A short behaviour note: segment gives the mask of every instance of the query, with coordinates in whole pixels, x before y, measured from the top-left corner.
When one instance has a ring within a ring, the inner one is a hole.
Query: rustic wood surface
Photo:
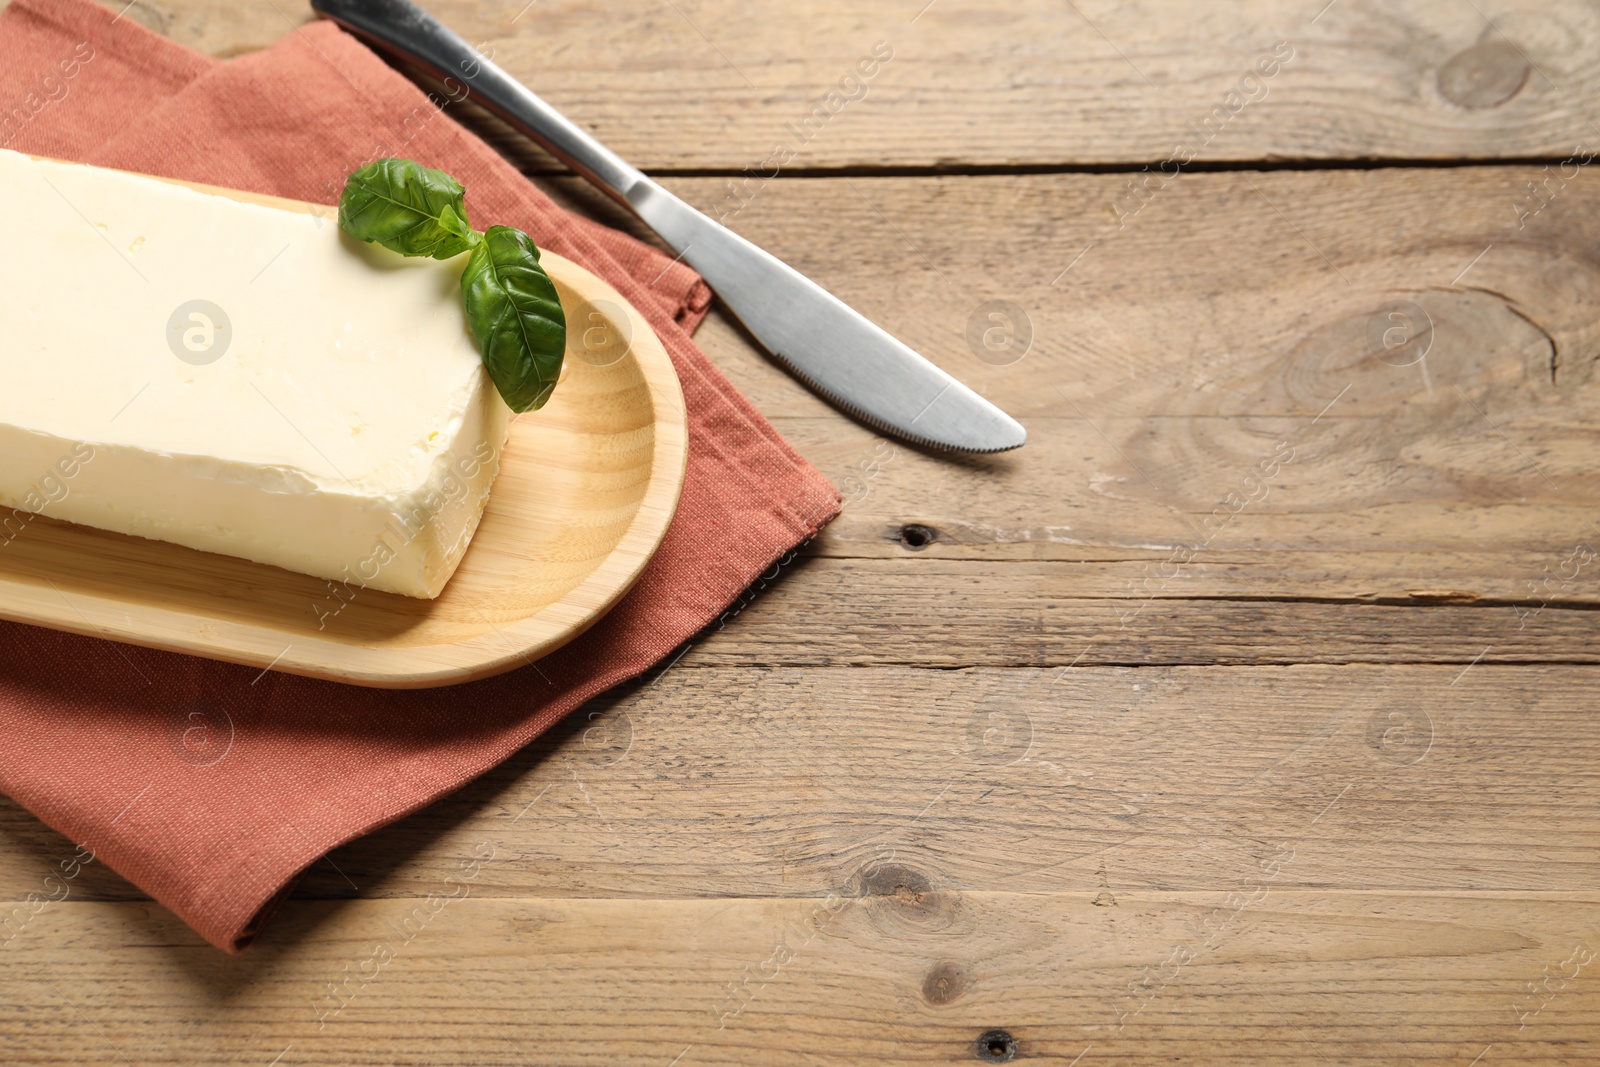
[[[1061,1064],[1571,1064],[1600,1062],[1600,478],[1594,468],[1600,411],[1600,195],[1582,162],[1598,143],[1597,10],[1578,2],[1122,2],[746,5],[435,0],[430,6],[632,159],[870,313],[1027,424],[1031,443],[1015,454],[952,461],[892,443],[841,418],[782,374],[719,314],[700,330],[706,351],[848,497],[842,518],[662,670],[606,696],[462,792],[319,863],[249,953],[225,958],[111,872],[93,867],[6,946],[0,1058],[17,1063],[672,1065],[1045,1062]],[[272,1],[139,0],[129,14],[180,41],[224,57],[271,44],[307,13]],[[72,846],[11,803],[0,804],[0,898],[22,900]],[[895,56],[774,181],[746,176],[878,40]],[[528,147],[496,135],[558,198],[619,226],[628,222]],[[1250,96],[1175,179],[1159,167],[1241,84]],[[468,856],[487,857],[468,897],[419,924],[416,905]],[[1270,79],[1240,81],[1281,40],[1295,52]],[[396,952],[375,980],[350,982],[381,944]]]
[[[1309,159],[1449,160],[1570,156],[1575,144],[1599,140],[1600,71],[1591,61],[1600,42],[1600,12],[1583,0],[1409,0],[1252,0],[1200,6],[1165,0],[1019,0],[999,6],[972,0],[883,0],[754,9],[740,0],[631,0],[601,5],[569,0],[433,0],[429,8],[474,44],[480,42],[557,106],[646,171],[738,169],[765,161],[777,140],[807,135],[792,168],[942,167],[1158,162],[1187,140],[1201,162]],[[226,57],[265,46],[311,16],[307,7],[282,0],[137,0],[128,15],[192,46]],[[863,85],[844,81],[879,42],[892,57]],[[812,107],[840,85],[845,102],[827,122],[803,127]],[[1284,60],[1271,77],[1243,80],[1281,41]],[[1231,114],[1204,125],[1213,108],[1227,103]]]

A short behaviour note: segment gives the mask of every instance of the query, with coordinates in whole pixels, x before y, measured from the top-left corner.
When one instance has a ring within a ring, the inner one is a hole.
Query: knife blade
[[[790,266],[679,199],[615,154],[410,0],[311,0],[313,9],[364,39],[436,76],[455,79],[483,104],[638,216],[704,278],[732,314],[798,379],[843,411],[876,428],[930,448],[973,453],[998,452],[1022,446],[1027,431],[1007,414]]]

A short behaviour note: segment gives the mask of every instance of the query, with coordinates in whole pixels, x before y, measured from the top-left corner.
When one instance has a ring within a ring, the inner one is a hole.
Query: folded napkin
[[[233,952],[245,946],[305,869],[330,849],[415,811],[507,758],[582,702],[642,672],[719,615],[761,572],[839,513],[840,496],[730,384],[689,339],[711,297],[696,274],[648,245],[561,210],[415,87],[330,23],[309,24],[266,50],[221,63],[186,50],[87,0],[14,0],[0,17],[0,145],[20,151],[325,203],[336,203],[345,175],[371,157],[399,154],[448,171],[464,182],[472,217],[516,226],[610,282],[653,323],[681,377],[691,428],[687,484],[666,541],[629,596],[582,637],[531,667],[490,680],[441,690],[393,692],[326,683],[0,622],[0,788],[169,908],[215,946]],[[208,729],[232,732],[214,763],[174,743],[195,707]]]

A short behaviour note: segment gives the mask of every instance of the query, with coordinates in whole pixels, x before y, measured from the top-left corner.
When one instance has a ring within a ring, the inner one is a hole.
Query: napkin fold
[[[88,0],[14,0],[0,15],[0,147],[328,204],[336,203],[346,174],[370,158],[398,154],[450,172],[466,185],[471,215],[516,226],[607,280],[640,309],[660,336],[682,381],[690,424],[688,475],[679,510],[661,548],[629,595],[583,636],[532,666],[484,682],[406,693],[344,686],[6,623],[0,630],[0,789],[144,890],[222,950],[242,950],[306,868],[336,846],[408,815],[502,761],[584,701],[646,670],[714,619],[772,563],[837,516],[841,497],[726,380],[690,339],[712,296],[691,268],[628,236],[562,210],[450,115],[449,100],[426,95],[331,23],[311,23],[266,50],[221,62],[187,50]],[[199,726],[206,731],[199,754],[183,735]]]

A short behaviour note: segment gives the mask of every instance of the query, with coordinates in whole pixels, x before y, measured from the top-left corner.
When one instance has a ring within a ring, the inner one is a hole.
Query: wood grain
[[[1600,943],[1593,804],[1600,731],[1587,671],[1572,668],[1436,667],[1020,671],[716,670],[679,666],[657,682],[612,695],[457,797],[340,851],[312,875],[248,955],[225,959],[153,904],[116,897],[115,878],[89,867],[71,898],[32,915],[3,947],[11,966],[9,1043],[20,1062],[140,1062],[269,1063],[651,1063],[707,1063],[968,1062],[979,1036],[1001,1028],[1030,1056],[1066,1062],[1089,1046],[1103,1062],[1144,1063],[1177,1056],[1205,1062],[1465,1063],[1492,1043],[1508,1062],[1581,1063],[1600,997],[1573,950]],[[18,901],[67,844],[12,809],[4,820],[5,896]],[[431,911],[419,902],[461,876],[468,861],[467,895]]]
[[[1175,891],[1226,889],[1273,840],[1316,837],[1278,884],[1368,892],[1588,891],[1600,876],[1594,791],[1600,784],[1600,699],[1584,687],[1594,668],[1523,666],[1180,667],[926,670],[897,668],[796,669],[695,667],[696,650],[656,682],[646,680],[592,703],[526,751],[438,805],[341,849],[309,872],[296,897],[425,897],[486,837],[504,844],[505,853],[474,887],[474,895],[517,897],[723,898],[820,896],[848,882],[884,847],[946,889],[1042,892],[1099,888]],[[10,803],[0,809],[0,900],[23,901],[72,846]],[[141,895],[107,871],[90,867],[73,889],[73,899],[135,899]]]
[[[1125,177],[1082,174],[811,179],[771,182],[730,224],[743,235],[785,257],[1020,418],[1210,420],[1232,449],[1317,423],[1325,431],[1385,419],[1481,430],[1510,451],[1486,421],[1519,424],[1589,396],[1600,338],[1594,313],[1597,186],[1586,169],[1559,185],[1538,166],[1480,166],[1443,173],[1426,168],[1189,174],[1152,193],[1137,215],[1120,215]],[[773,416],[816,414],[803,392],[773,390],[783,379],[754,373],[764,359],[729,366]],[[997,300],[1014,305],[1010,348],[987,349],[966,335],[975,311]],[[1389,304],[1414,303],[1417,335],[1429,339],[1425,360],[1415,349],[1388,350],[1380,327],[1404,329]],[[702,209],[714,210],[722,193],[716,179],[668,179],[669,187]],[[1160,438],[1129,459],[1143,468],[1163,463]],[[1110,434],[1125,449],[1128,434]]]
[[[1600,878],[1600,815],[1590,800],[1600,779],[1600,700],[1573,684],[1590,671],[1566,667],[1416,666],[994,670],[694,668],[688,658],[668,676],[586,709],[571,725],[450,804],[448,812],[340,850],[336,864],[370,895],[422,895],[481,837],[502,835],[516,854],[484,879],[483,894],[516,896],[733,897],[819,896],[848,883],[885,848],[944,889],[1041,892],[1122,887],[1164,891],[1226,889],[1275,841],[1315,839],[1276,884],[1369,891],[1586,891]],[[351,893],[337,871],[324,866],[304,889],[318,897]],[[1519,776],[1525,766],[1539,767],[1542,788]]]
[[[1136,164],[1278,160],[1569,158],[1578,145],[1600,141],[1592,118],[1600,92],[1600,73],[1589,60],[1600,43],[1600,16],[1585,2],[1413,0],[1403,5],[1349,0],[1248,0],[1223,6],[1175,4],[1154,0],[1021,0],[999,8],[969,0],[887,0],[866,5],[839,0],[755,11],[733,0],[628,0],[599,7],[577,0],[430,0],[424,6],[629,160],[647,171],[760,168],[780,145],[795,152],[786,169]],[[265,47],[311,15],[305,6],[265,0],[138,0],[128,14],[191,48],[226,57]],[[893,55],[871,78],[860,78],[858,65],[880,41]],[[1280,41],[1289,57],[1270,78],[1258,72]],[[537,169],[552,170],[553,161],[520,145],[521,158]]]
[[[182,926],[148,905],[59,905],[39,917],[7,961],[20,978],[7,1004],[15,1025],[9,1054],[26,1063],[331,1063],[533,1065],[810,1065],[822,1063],[963,1064],[976,1062],[979,1037],[999,1031],[1015,1042],[1018,1062],[1160,1064],[1169,1062],[1415,1064],[1461,1067],[1489,1046],[1503,1063],[1587,1064],[1596,1011],[1591,964],[1542,1002],[1524,987],[1572,970],[1575,947],[1595,944],[1595,894],[1363,894],[1332,890],[1245,889],[1194,894],[1120,891],[1114,905],[1096,906],[1096,893],[927,892],[893,877],[858,896],[751,901],[462,899],[420,922],[408,901],[291,904],[278,921],[295,945],[262,942],[241,962],[189,944]]]
[[[1005,1056],[1056,1064],[1594,1064],[1600,1024],[1597,820],[1596,527],[1597,208],[1588,170],[1560,166],[1593,131],[1595,10],[1573,2],[1172,5],[1145,1],[993,5],[908,5],[537,4],[427,3],[588,127],[686,196],[826,284],[1023,419],[1032,438],[1016,455],[952,461],[891,444],[843,419],[778,370],[719,314],[697,338],[741,390],[847,494],[844,516],[655,674],[608,694],[463,791],[318,863],[249,953],[226,960],[112,873],[93,867],[10,941],[0,1045],[15,1062],[311,1064],[966,1064]],[[1348,160],[1360,169],[1193,172],[1167,183],[1089,168],[1159,163],[1275,40],[1297,53],[1194,163]],[[141,0],[131,14],[216,55],[266,46],[305,11],[201,0]],[[875,39],[893,40],[895,58],[776,181],[728,190]],[[17,806],[0,801],[0,898],[18,906],[71,846]],[[1027,315],[1033,339],[1021,356],[966,341],[975,311],[1006,300]],[[1403,300],[1433,323],[1428,356],[1383,341]],[[615,225],[628,221],[572,180],[541,175],[553,195]],[[477,857],[469,895],[431,916],[424,902]],[[1245,478],[1285,440],[1296,454],[1258,488]],[[1520,158],[1541,163],[1417,168],[1366,163]],[[381,944],[398,951],[376,982],[351,982]],[[505,140],[535,171],[551,163]]]
[[[1055,561],[1085,578],[1075,591],[1094,596],[1515,602],[1528,608],[1597,602],[1600,484],[1595,471],[1600,276],[1591,250],[1600,242],[1600,195],[1587,172],[1563,185],[1536,215],[1519,223],[1517,195],[1542,173],[1528,167],[1208,174],[1185,176],[1121,228],[1106,210],[1122,179],[1104,174],[776,181],[734,226],[817,277],[1028,426],[1026,452],[951,463],[846,426],[718,319],[704,327],[699,340],[734,380],[846,493],[846,511],[811,551],[835,558]],[[968,348],[967,326],[989,301],[1008,301],[1032,340],[1000,354]],[[1395,314],[1408,315],[1429,345],[1425,356],[1383,347]],[[672,179],[673,188],[703,206],[718,196],[713,180]],[[970,570],[974,592],[996,568]],[[916,549],[902,538],[907,526],[923,528]]]

